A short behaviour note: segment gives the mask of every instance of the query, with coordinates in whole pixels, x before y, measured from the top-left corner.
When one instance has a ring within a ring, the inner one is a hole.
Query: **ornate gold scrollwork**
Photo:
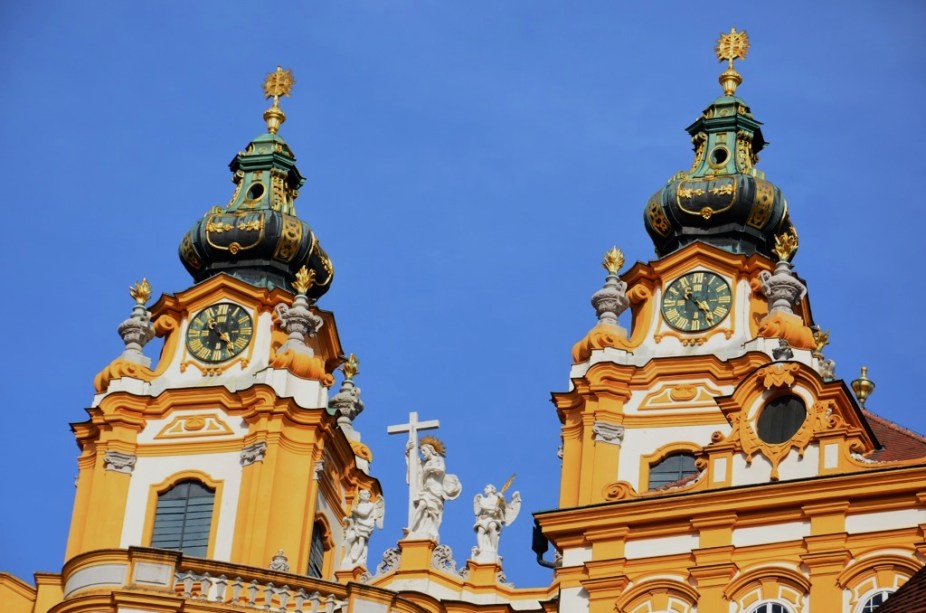
[[[188,233],[183,237],[180,248],[181,257],[189,266],[195,270],[199,270],[202,266],[202,262],[195,251],[190,234]]]
[[[774,186],[769,182],[760,179],[756,179],[756,191],[754,203],[750,216],[747,221],[747,225],[755,228],[760,229],[766,224],[771,214],[774,201]]]
[[[281,234],[274,253],[274,259],[284,262],[288,262],[292,261],[296,254],[303,234],[303,226],[301,221],[297,218],[289,216],[284,216]]]
[[[652,228],[660,235],[664,237],[670,233],[671,229],[670,224],[657,195],[651,198],[646,207],[646,214]]]

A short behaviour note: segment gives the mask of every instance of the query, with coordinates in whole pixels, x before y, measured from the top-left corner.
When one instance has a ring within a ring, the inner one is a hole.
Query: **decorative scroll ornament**
[[[268,74],[264,82],[263,87],[264,93],[266,98],[273,98],[273,105],[263,113],[263,117],[267,124],[268,132],[275,135],[286,118],[285,114],[279,106],[279,96],[290,96],[295,81],[291,70],[284,70],[279,65],[275,72]]]
[[[720,34],[715,51],[719,61],[728,61],[728,68],[719,76],[719,81],[722,86],[726,96],[734,96],[737,87],[742,81],[742,77],[734,68],[734,60],[744,60],[750,45],[746,30],[739,32],[733,26],[729,33]]]
[[[387,573],[398,569],[401,558],[401,550],[398,548],[390,548],[385,550],[380,562],[376,567],[375,576],[381,576]]]
[[[770,389],[781,387],[786,387],[790,388],[795,382],[795,375],[800,369],[800,363],[777,363],[762,368],[757,371],[757,375],[761,380],[763,387]]]
[[[129,474],[133,472],[137,459],[136,455],[127,454],[116,451],[109,450],[105,452],[103,459],[105,470]]]
[[[602,491],[603,498],[608,501],[620,500],[637,496],[638,494],[631,484],[625,481],[615,481],[605,486]]]
[[[453,557],[453,552],[449,545],[441,544],[435,547],[432,554],[431,566],[438,570],[457,575],[462,574],[457,569],[457,565]]]
[[[599,421],[594,423],[592,429],[595,436],[595,441],[621,446],[624,436],[624,426]]]
[[[385,511],[385,500],[381,497],[373,502],[371,498],[371,492],[367,489],[360,489],[358,498],[347,520],[344,533],[344,556],[341,562],[341,570],[351,570],[357,567],[366,567],[367,561],[369,539],[375,527],[382,530]]]
[[[242,449],[240,456],[240,462],[242,466],[247,466],[259,462],[263,462],[266,455],[267,445],[265,441],[258,441]]]
[[[283,549],[279,549],[276,555],[272,559],[269,565],[270,570],[278,572],[290,572],[290,566],[288,563],[288,559],[285,555]]]

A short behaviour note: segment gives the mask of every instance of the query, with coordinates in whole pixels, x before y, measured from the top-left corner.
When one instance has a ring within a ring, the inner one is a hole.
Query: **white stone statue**
[[[444,456],[446,452],[443,442],[433,437],[427,436],[421,438],[420,453],[413,453],[414,445],[411,440],[406,447],[406,452],[413,509],[407,539],[425,539],[439,542],[439,530],[444,508],[444,501],[456,499],[462,491],[462,486],[456,475],[446,473]],[[417,475],[417,483],[411,479],[412,475]]]
[[[341,563],[341,570],[349,570],[359,566],[365,567],[367,562],[369,539],[374,527],[382,530],[385,510],[385,504],[382,496],[375,502],[371,502],[371,492],[366,489],[360,489],[357,499],[345,526],[345,533],[344,556]]]
[[[472,552],[472,558],[475,562],[484,563],[499,563],[498,548],[500,534],[503,528],[513,523],[519,513],[521,506],[520,492],[514,492],[510,501],[506,503],[504,493],[508,488],[513,480],[513,475],[499,493],[493,484],[485,485],[484,494],[478,494],[474,497],[473,506],[476,519],[474,529],[476,533],[477,545]]]

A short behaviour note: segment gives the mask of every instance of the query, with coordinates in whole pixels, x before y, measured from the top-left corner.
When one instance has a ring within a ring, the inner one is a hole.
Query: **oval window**
[[[788,441],[800,428],[806,418],[806,408],[802,400],[796,396],[788,395],[775,398],[767,403],[760,414],[757,425],[757,434],[762,441],[771,444],[779,444]]]

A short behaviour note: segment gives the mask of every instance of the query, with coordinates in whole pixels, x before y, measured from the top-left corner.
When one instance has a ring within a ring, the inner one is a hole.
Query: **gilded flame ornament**
[[[144,305],[150,297],[151,293],[151,286],[145,277],[139,282],[137,282],[129,288],[130,296],[140,305]]]
[[[816,348],[815,349],[816,354],[822,354],[823,348],[829,344],[830,331],[828,330],[816,329],[813,334],[814,339]]]
[[[352,380],[359,373],[359,360],[354,353],[350,353],[348,360],[340,367],[346,380]]]
[[[719,81],[722,86],[726,96],[733,96],[738,86],[742,81],[742,77],[734,68],[734,60],[745,60],[750,44],[746,30],[738,32],[733,26],[729,33],[723,33],[718,40],[715,51],[719,61],[728,61],[728,68],[719,76]]]
[[[310,270],[304,265],[296,272],[296,279],[293,283],[294,288],[298,294],[306,294],[308,291],[314,284],[316,274],[314,269]]]
[[[773,249],[774,253],[778,256],[780,261],[790,261],[798,248],[798,238],[796,233],[790,233],[786,232],[775,236],[775,245]]]
[[[609,273],[616,274],[624,264],[624,256],[621,250],[617,249],[616,246],[613,246],[609,251],[605,253],[603,260],[602,265]]]

